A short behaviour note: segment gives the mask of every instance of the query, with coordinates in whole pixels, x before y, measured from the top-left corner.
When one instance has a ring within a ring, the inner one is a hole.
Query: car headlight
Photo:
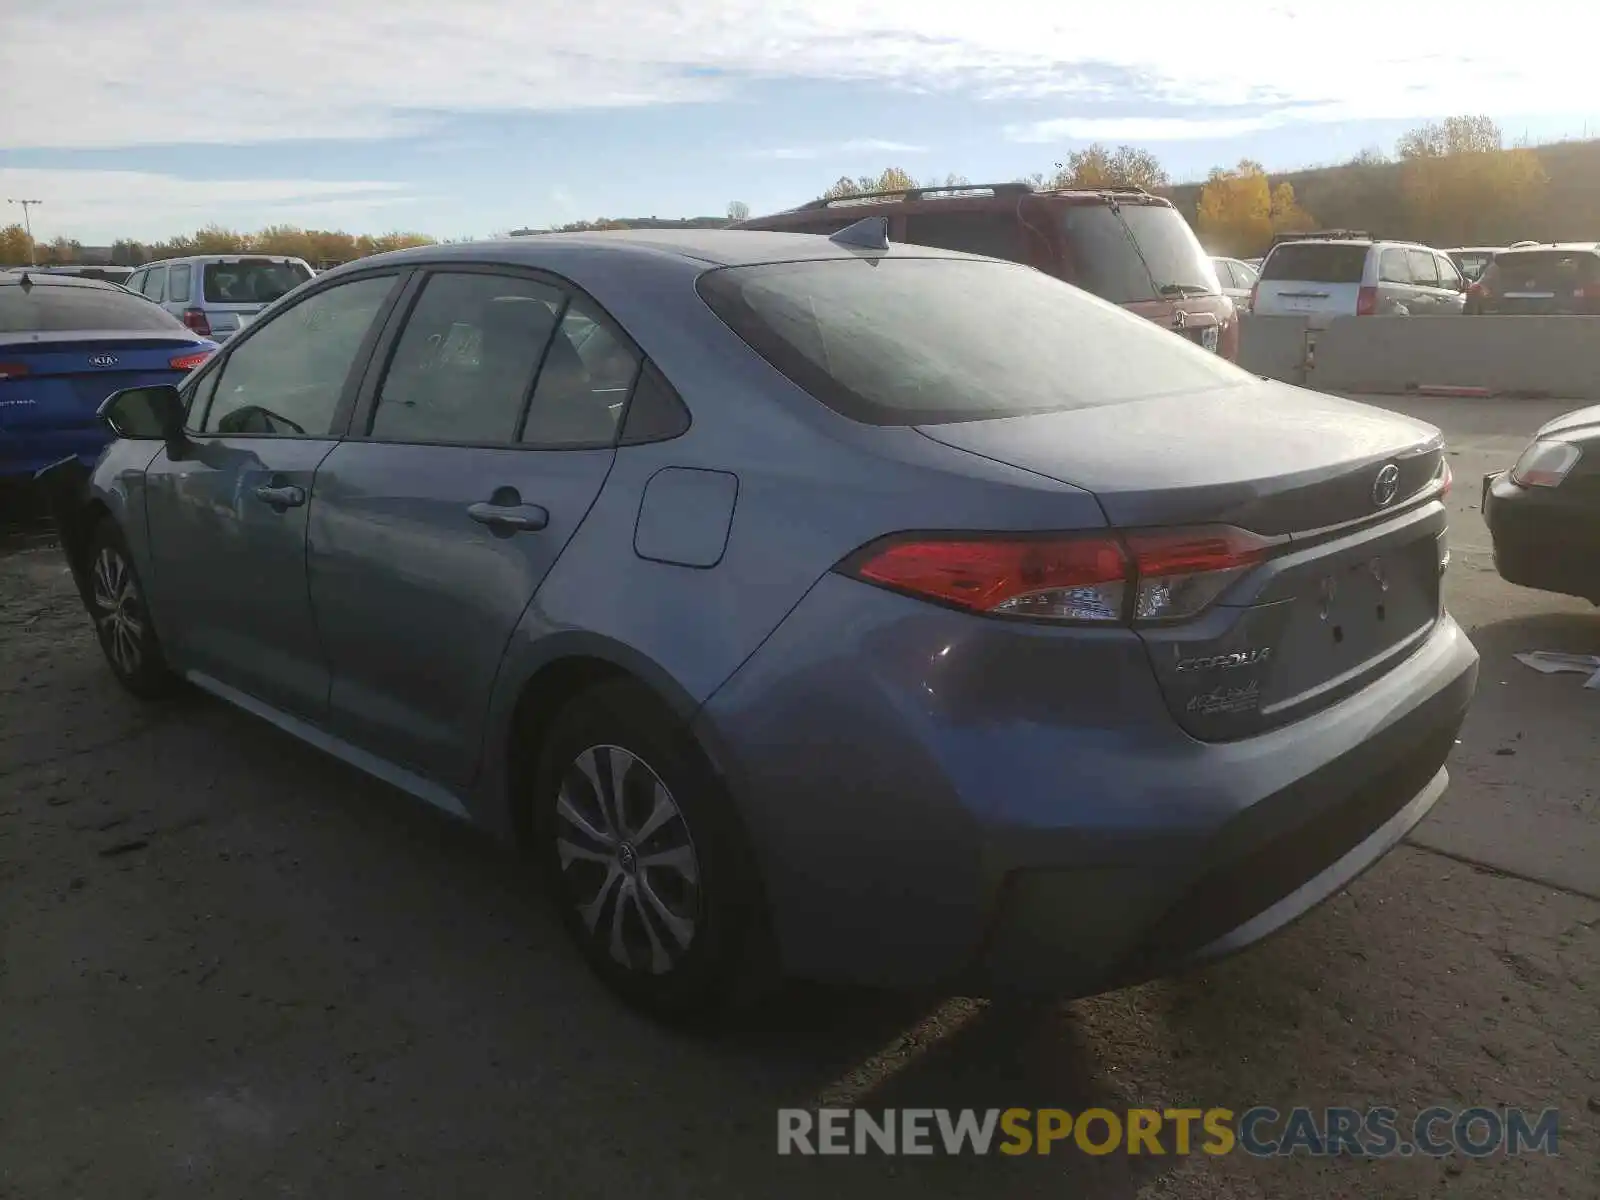
[[[1536,440],[1527,447],[1511,470],[1511,479],[1521,487],[1555,487],[1560,485],[1583,454],[1578,446],[1558,441]]]

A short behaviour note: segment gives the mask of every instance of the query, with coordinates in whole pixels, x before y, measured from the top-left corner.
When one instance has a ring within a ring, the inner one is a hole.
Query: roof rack
[[[977,193],[989,193],[995,196],[1032,194],[1034,190],[1031,185],[1019,182],[985,184],[952,184],[904,189],[891,189],[853,194],[846,196],[813,200],[799,206],[795,211],[814,210],[862,203],[885,197],[912,200],[934,197],[962,196]]]
[[[1368,231],[1345,229],[1331,229],[1316,231],[1288,232],[1275,234],[1272,239],[1272,245],[1293,241],[1320,240],[1375,240]]]

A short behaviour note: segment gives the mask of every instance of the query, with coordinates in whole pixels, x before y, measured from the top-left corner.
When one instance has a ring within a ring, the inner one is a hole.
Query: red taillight
[[[1378,293],[1375,287],[1364,286],[1359,289],[1357,298],[1356,315],[1376,315],[1378,307]]]
[[[210,336],[211,330],[207,315],[203,309],[197,308],[188,308],[182,314],[182,321],[190,330],[203,336]]]
[[[208,359],[211,351],[204,351],[196,353],[183,355],[174,357],[169,360],[169,365],[172,369],[187,371],[198,367]]]
[[[1488,290],[1483,282],[1481,280],[1472,282],[1468,287],[1466,293],[1469,298],[1482,298],[1488,294]]]
[[[990,615],[1079,622],[1167,621],[1192,616],[1210,604],[1234,578],[1267,556],[1279,541],[1230,527],[1212,526],[1075,537],[1021,538],[1000,536],[951,539],[893,537],[870,545],[840,567],[861,580],[923,598]]]
[[[29,374],[29,366],[24,363],[10,363],[0,362],[0,381],[24,377]]]

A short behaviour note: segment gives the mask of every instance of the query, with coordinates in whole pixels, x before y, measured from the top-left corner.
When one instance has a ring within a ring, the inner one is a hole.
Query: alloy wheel
[[[566,896],[588,934],[614,961],[631,970],[660,976],[674,969],[694,942],[700,919],[700,864],[684,815],[666,785],[646,762],[622,747],[597,744],[580,752],[561,777],[556,803],[555,845]]]
[[[92,595],[95,621],[108,655],[123,674],[131,676],[137,673],[142,663],[142,646],[145,630],[145,618],[131,569],[124,557],[112,546],[103,546],[97,556],[92,575]]]

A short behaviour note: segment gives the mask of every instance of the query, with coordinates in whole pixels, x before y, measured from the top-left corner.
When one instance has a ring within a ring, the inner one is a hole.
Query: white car
[[[1387,241],[1340,233],[1278,242],[1264,259],[1253,308],[1259,315],[1306,315],[1318,326],[1340,316],[1399,315],[1459,315],[1464,311],[1468,283],[1446,253],[1417,243]]]
[[[1259,278],[1258,270],[1244,260],[1222,257],[1213,257],[1212,261],[1223,293],[1233,299],[1236,309],[1242,312],[1252,312],[1252,298],[1254,289]]]
[[[314,276],[311,267],[302,259],[282,256],[212,254],[162,260],[142,266],[124,284],[164,308],[196,333],[221,343],[228,340],[271,303]]]

